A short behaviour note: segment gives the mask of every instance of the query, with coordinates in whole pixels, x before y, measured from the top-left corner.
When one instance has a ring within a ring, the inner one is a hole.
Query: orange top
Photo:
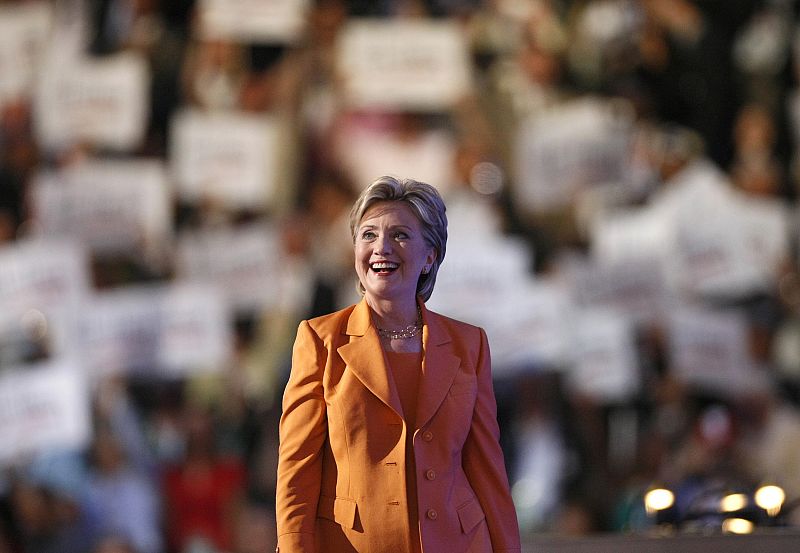
[[[421,552],[421,543],[419,534],[418,503],[416,480],[416,467],[412,447],[412,441],[416,415],[419,384],[421,375],[422,352],[386,352],[388,365],[393,377],[403,410],[404,419],[408,429],[406,439],[406,473],[409,520],[412,536],[412,551],[416,553]]]
[[[416,414],[419,383],[421,372],[422,352],[386,352],[388,364],[402,405],[404,418],[409,428],[414,430]]]

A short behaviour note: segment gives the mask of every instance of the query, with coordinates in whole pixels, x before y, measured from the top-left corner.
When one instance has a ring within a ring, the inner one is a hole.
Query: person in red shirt
[[[164,491],[166,503],[166,528],[169,551],[177,553],[186,550],[187,546],[194,543],[205,543],[219,550],[228,551],[233,548],[237,515],[244,493],[246,474],[244,463],[239,457],[218,455],[214,444],[213,419],[206,410],[192,409],[188,412],[187,445],[186,453],[182,463],[167,470],[164,482]]]

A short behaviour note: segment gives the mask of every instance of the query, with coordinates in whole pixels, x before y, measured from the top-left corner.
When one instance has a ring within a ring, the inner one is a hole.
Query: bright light
[[[724,533],[743,534],[749,534],[753,532],[754,526],[752,522],[748,520],[740,518],[730,518],[724,520],[722,524],[722,529]]]
[[[667,509],[673,505],[674,501],[674,495],[670,490],[662,488],[656,488],[646,492],[644,499],[646,510],[650,514]]]
[[[738,511],[746,507],[748,500],[746,495],[741,493],[736,493],[732,494],[729,494],[722,498],[720,502],[720,510],[723,512],[733,512]]]
[[[755,494],[755,500],[758,506],[764,509],[771,516],[776,516],[780,510],[785,499],[785,493],[783,489],[775,485],[765,485],[758,489]]]

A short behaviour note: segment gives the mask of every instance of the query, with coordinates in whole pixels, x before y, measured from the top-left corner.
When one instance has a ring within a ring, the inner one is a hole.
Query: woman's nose
[[[385,236],[381,235],[376,239],[374,243],[375,247],[375,253],[382,254],[391,253],[391,241],[386,238]]]

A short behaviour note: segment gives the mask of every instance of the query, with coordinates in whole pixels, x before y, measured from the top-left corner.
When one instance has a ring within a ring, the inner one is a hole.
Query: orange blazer
[[[403,553],[413,551],[406,483],[406,435],[411,432],[416,471],[419,532],[424,553],[520,552],[519,530],[500,447],[487,337],[482,329],[431,312],[420,302],[423,321],[423,375],[420,380],[415,429],[405,424],[399,396],[388,371],[379,338],[372,324],[368,304],[363,300],[354,306],[300,324],[294,346],[291,374],[283,396],[276,504],[279,553]]]

